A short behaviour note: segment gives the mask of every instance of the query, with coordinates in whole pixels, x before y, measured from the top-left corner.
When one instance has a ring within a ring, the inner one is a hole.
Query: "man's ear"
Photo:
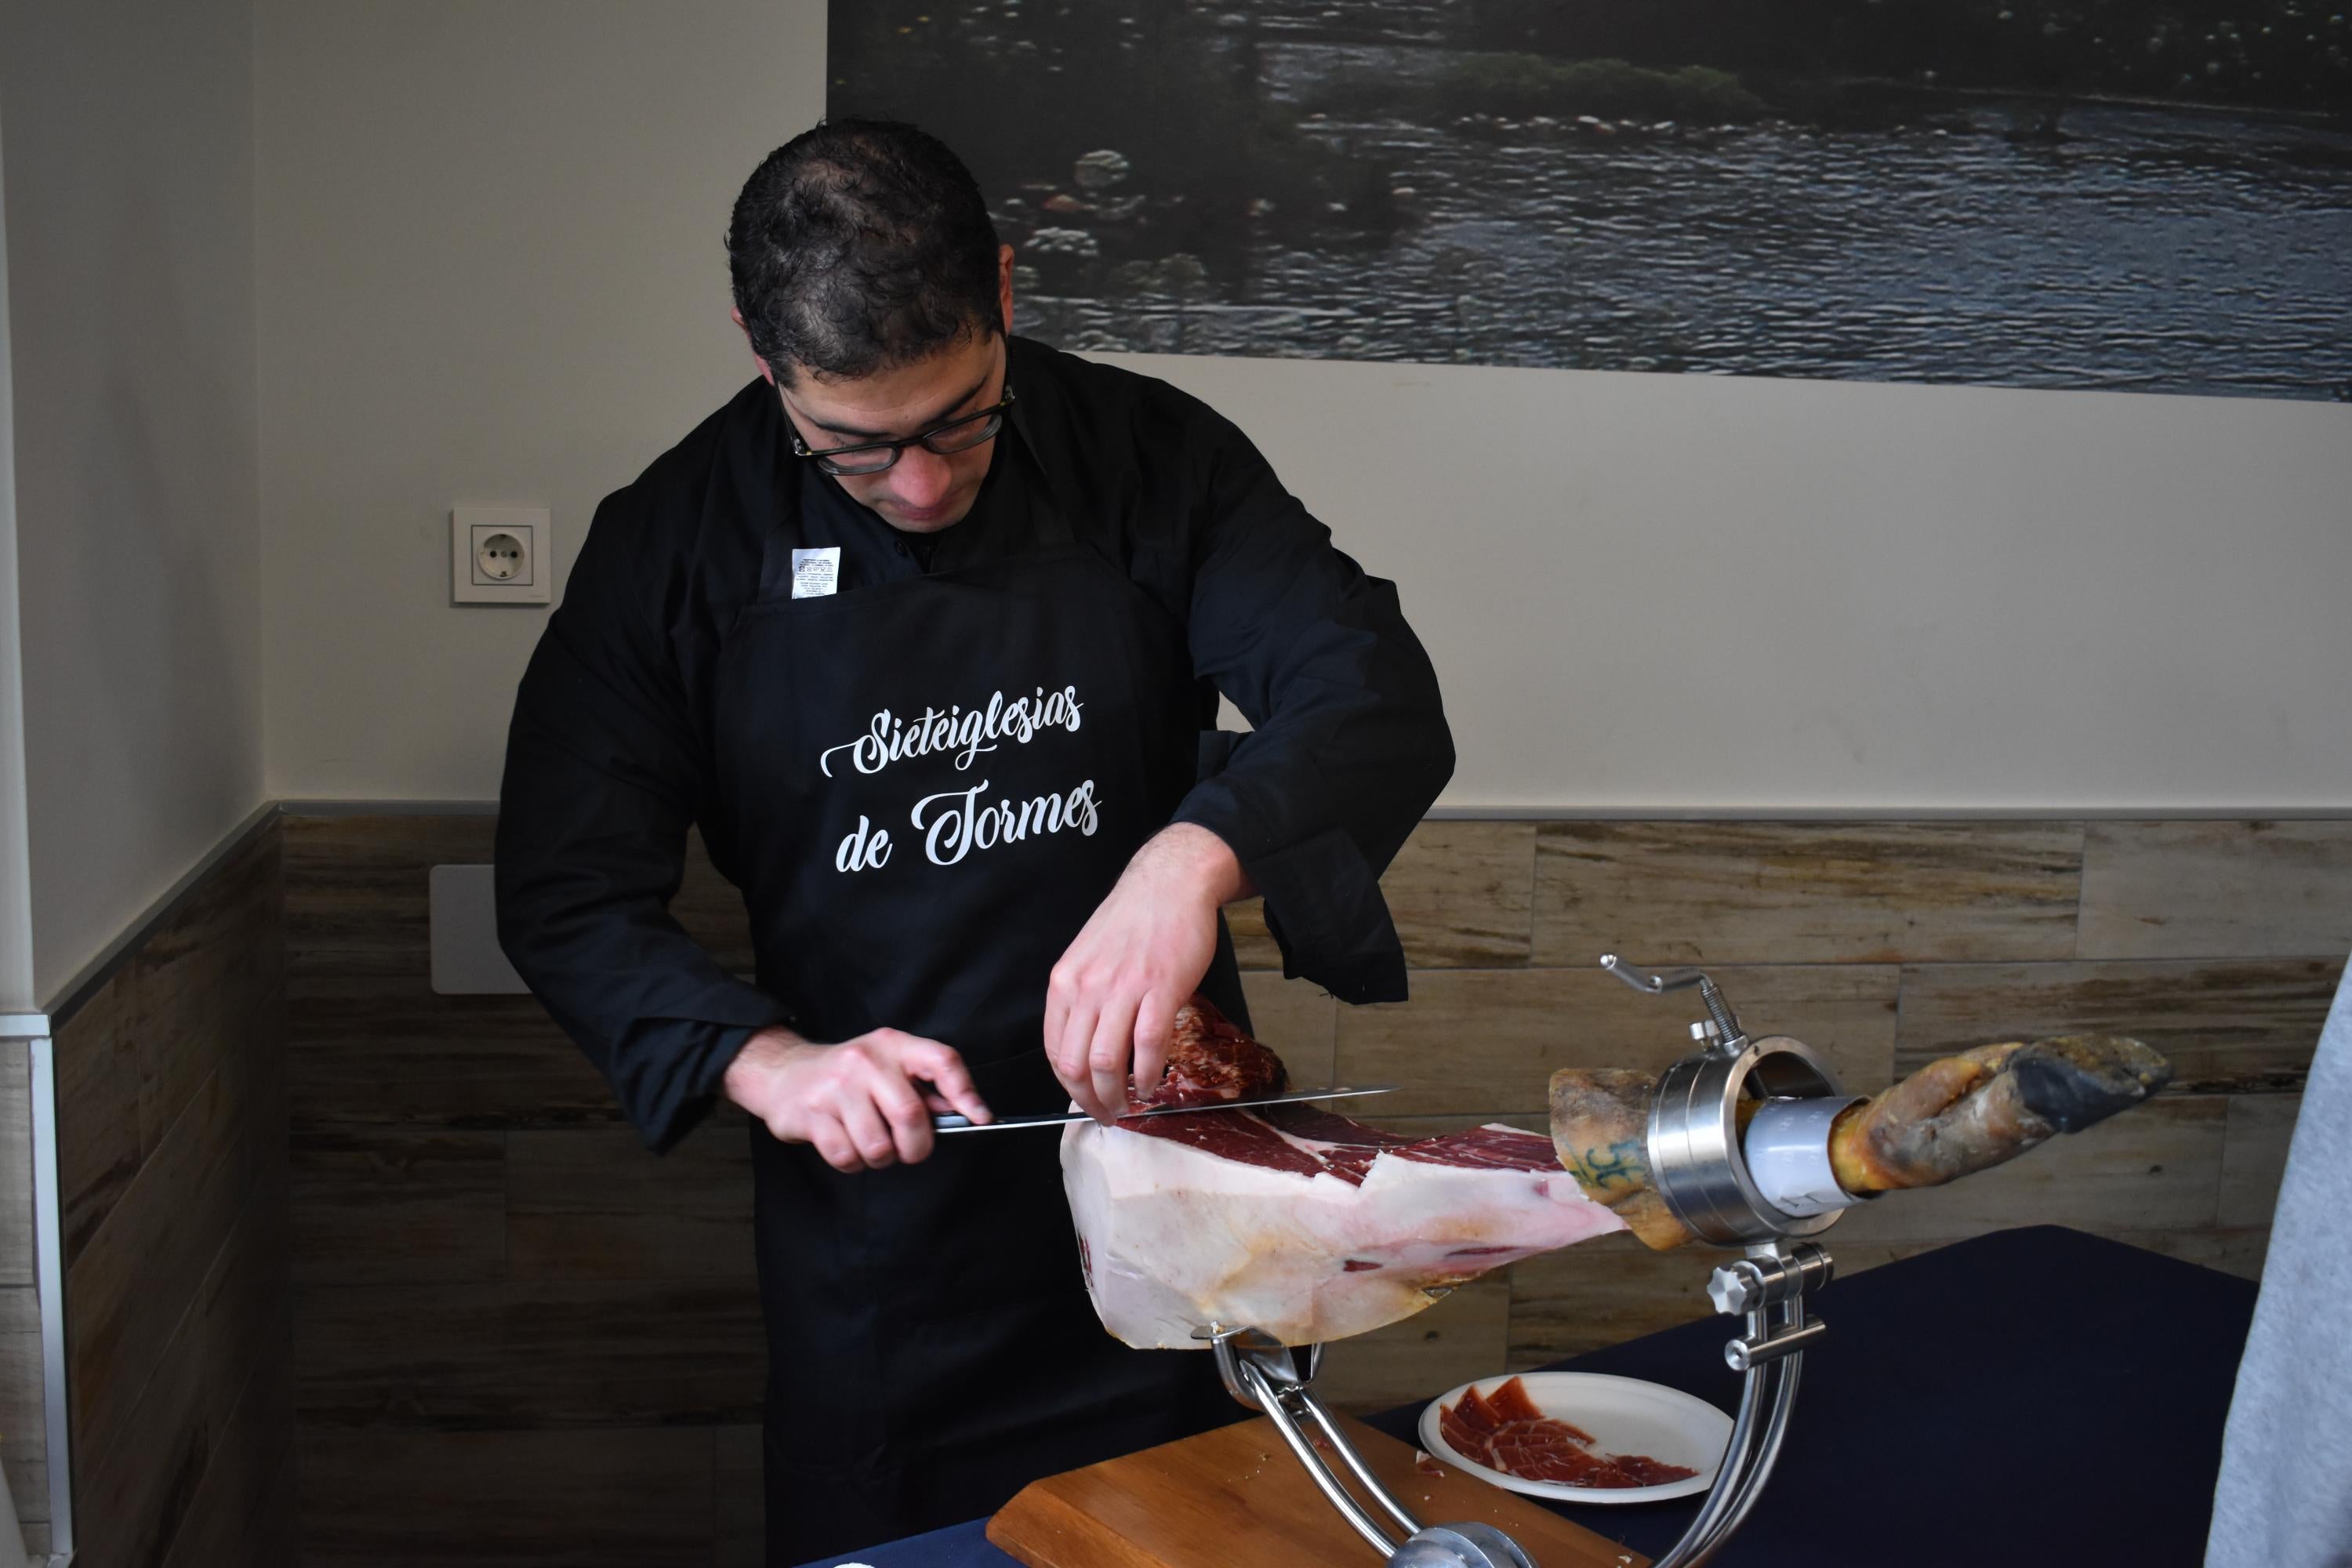
[[[740,308],[730,307],[730,316],[734,324],[743,332],[748,346],[751,340],[749,329],[740,313]],[[754,352],[753,357],[762,377],[770,382],[772,385],[776,384],[772,367]]]
[[[1009,246],[1000,246],[999,261],[999,290],[1001,313],[1003,331],[1009,336],[1012,332],[1013,317],[1013,248]]]

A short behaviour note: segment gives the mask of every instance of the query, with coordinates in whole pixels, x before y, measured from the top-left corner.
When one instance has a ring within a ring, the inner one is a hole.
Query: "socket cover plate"
[[[460,506],[452,509],[451,547],[452,602],[456,604],[502,604],[545,605],[551,603],[549,559],[551,538],[551,514],[548,509],[508,506]],[[504,582],[490,578],[480,570],[478,559],[483,540],[502,532],[513,534],[524,547],[519,574]]]

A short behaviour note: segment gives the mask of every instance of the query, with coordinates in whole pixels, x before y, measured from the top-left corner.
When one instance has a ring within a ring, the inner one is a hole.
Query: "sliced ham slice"
[[[1136,1348],[1202,1348],[1193,1331],[1212,1323],[1254,1327],[1291,1345],[1340,1338],[1396,1322],[1432,1303],[1438,1291],[1517,1259],[1623,1227],[1615,1214],[1586,1198],[1559,1163],[1550,1137],[1496,1124],[1424,1139],[1378,1131],[1310,1104],[1253,1110],[1211,1110],[1071,1125],[1064,1134],[1061,1161],[1090,1294],[1106,1329]],[[1179,1012],[1169,1074],[1150,1104],[1206,1105],[1281,1091],[1287,1079],[1278,1058],[1197,998]]]
[[[1559,1418],[1545,1416],[1517,1376],[1484,1396],[1474,1384],[1454,1405],[1440,1405],[1440,1434],[1457,1455],[1486,1468],[1525,1479],[1600,1489],[1622,1489],[1664,1484],[1695,1476],[1695,1470],[1639,1455],[1612,1455],[1595,1452],[1592,1435]]]

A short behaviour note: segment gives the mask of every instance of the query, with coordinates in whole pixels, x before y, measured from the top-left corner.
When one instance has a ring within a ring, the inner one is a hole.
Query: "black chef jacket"
[[[1174,818],[1205,826],[1229,844],[1261,892],[1286,967],[1353,1003],[1404,998],[1403,957],[1376,879],[1451,773],[1454,756],[1431,662],[1402,616],[1394,588],[1344,556],[1234,425],[1172,385],[1017,338],[1008,340],[1008,379],[1017,400],[972,512],[922,550],[791,451],[777,395],[756,378],[628,486],[603,500],[520,685],[509,738],[495,849],[501,946],[531,989],[614,1086],[625,1110],[654,1148],[667,1148],[708,1110],[731,1058],[757,1029],[794,1020],[794,997],[771,995],[723,967],[671,918],[688,826],[698,825],[715,866],[734,880],[733,832],[713,780],[713,675],[734,618],[747,605],[791,594],[790,581],[761,582],[764,540],[794,521],[808,547],[840,547],[839,593],[987,561],[1032,548],[1034,521],[1003,444],[1022,441],[1069,518],[1076,542],[1104,555],[1185,628],[1208,731],[1222,690],[1255,728],[1241,737],[1203,734],[1202,775]]]

